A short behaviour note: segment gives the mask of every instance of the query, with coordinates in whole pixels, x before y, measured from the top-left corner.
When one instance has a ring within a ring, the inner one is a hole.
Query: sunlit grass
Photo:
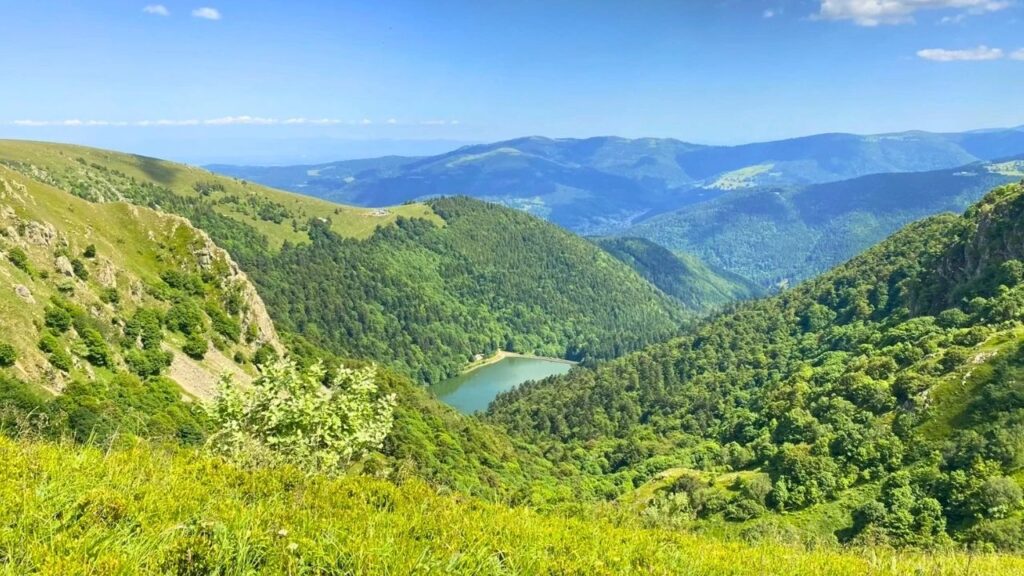
[[[142,445],[105,452],[99,449],[0,439],[0,574],[131,574],[164,573],[197,574],[647,574],[968,574],[1018,574],[1024,571],[1024,558],[993,555],[898,553],[887,550],[859,552],[830,549],[810,551],[777,545],[751,545],[674,532],[617,525],[605,519],[565,519],[439,493],[417,480],[400,485],[361,477],[334,479],[306,476],[293,469],[243,471],[192,451],[167,451]]]

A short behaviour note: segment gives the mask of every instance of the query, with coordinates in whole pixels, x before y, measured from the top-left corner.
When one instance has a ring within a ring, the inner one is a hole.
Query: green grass
[[[243,197],[258,195],[282,206],[291,213],[304,218],[329,218],[332,223],[332,230],[341,235],[354,238],[368,238],[378,226],[393,223],[399,216],[423,218],[443,226],[443,221],[425,204],[413,203],[387,208],[382,215],[374,209],[353,207],[277,190],[256,184],[214,174],[203,169],[151,158],[79,146],[27,141],[0,140],[0,161],[20,162],[47,168],[60,167],[87,174],[91,168],[76,161],[81,157],[88,164],[95,163],[120,172],[139,181],[151,181],[166,187],[183,196],[199,196],[194,187],[197,183],[220,183],[225,190],[212,193],[213,199],[234,194]],[[240,211],[232,204],[221,204],[216,207],[220,213],[250,225],[268,238],[272,247],[277,248],[285,241],[296,243],[308,242],[305,232],[293,230],[289,219],[279,224]]]
[[[920,429],[923,436],[929,439],[935,440],[947,437],[956,429],[969,404],[977,397],[977,392],[991,376],[992,370],[989,360],[1014,349],[1024,340],[1024,330],[1017,328],[1011,330],[999,332],[972,350],[972,358],[977,359],[978,363],[970,362],[943,378],[941,382],[930,391],[929,399],[933,408],[929,413],[929,417],[922,425]]]
[[[239,470],[220,461],[185,450],[170,452],[140,444],[110,451],[0,438],[0,574],[372,574],[717,574],[750,575],[784,573],[793,575],[934,574],[1019,574],[1024,568],[1024,559],[1009,556],[822,549],[810,551],[773,544],[754,545],[614,523],[604,518],[566,519],[438,493],[416,480],[397,485],[362,477],[332,479],[306,476],[292,469]]]
[[[76,368],[66,375],[53,372],[49,361],[36,345],[43,332],[44,309],[56,298],[65,299],[88,311],[91,317],[107,327],[103,332],[110,345],[116,349],[117,327],[141,305],[164,307],[143,287],[161,284],[160,273],[169,269],[192,270],[199,266],[195,252],[207,242],[201,233],[179,217],[120,202],[93,203],[28,177],[0,164],[0,199],[7,210],[0,214],[0,229],[8,232],[0,237],[0,252],[18,246],[27,254],[33,271],[32,276],[11,264],[6,257],[0,258],[0,277],[9,285],[0,290],[0,340],[11,344],[19,351],[19,359],[11,374],[40,385],[54,393],[71,378],[90,377],[91,368]],[[89,274],[88,280],[67,278],[54,267],[56,252],[65,252],[68,259],[79,259]],[[215,381],[228,366],[212,364],[212,352],[200,367],[208,384]],[[47,243],[32,242],[24,229],[50,225],[54,234]],[[106,303],[102,297],[109,290],[99,279],[106,271],[111,275],[118,303]],[[251,354],[255,348],[243,342],[238,345],[225,344],[224,353],[228,359],[236,349]],[[229,267],[217,254],[212,254],[221,278],[226,281]],[[16,284],[30,289],[33,302],[24,301],[13,289]],[[96,248],[95,258],[87,258],[81,255],[90,244]],[[252,370],[227,361],[237,374]],[[192,382],[181,382],[187,389]]]

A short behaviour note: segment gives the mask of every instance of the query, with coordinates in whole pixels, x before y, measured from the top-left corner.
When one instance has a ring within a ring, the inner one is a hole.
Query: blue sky
[[[658,0],[436,1],[246,1],[1,0],[3,32],[0,36],[0,137],[52,139],[151,151],[186,159],[200,138],[211,155],[221,148],[261,142],[390,141],[419,140],[421,148],[536,134],[555,136],[665,136],[703,143],[738,143],[833,131],[868,133],[914,129],[945,131],[1024,124],[1020,96],[1024,91],[1024,3],[1017,0]]]

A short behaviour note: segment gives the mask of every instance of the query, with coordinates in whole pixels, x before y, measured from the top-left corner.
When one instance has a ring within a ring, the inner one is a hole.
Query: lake
[[[485,410],[489,404],[499,393],[510,390],[522,383],[568,372],[574,366],[567,361],[543,358],[511,356],[440,383],[430,388],[438,399],[466,414]]]

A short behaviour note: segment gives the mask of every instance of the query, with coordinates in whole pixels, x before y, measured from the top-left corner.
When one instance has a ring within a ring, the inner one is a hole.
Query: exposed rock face
[[[961,297],[960,289],[975,280],[997,273],[998,269],[1010,260],[1024,260],[1024,183],[1002,187],[990,193],[969,211],[963,227],[933,267],[934,271],[920,282],[921,286],[929,288],[929,297],[916,306],[923,310],[939,311],[957,303]]]
[[[56,270],[65,276],[70,277],[74,277],[74,269],[69,259],[65,256],[61,255],[55,259],[55,266]]]
[[[32,295],[30,291],[26,286],[18,284],[14,286],[14,290],[17,296],[28,303],[33,304],[35,303],[34,297]]]
[[[262,299],[246,275],[233,260],[228,252],[217,246],[204,231],[196,230],[196,233],[203,239],[203,246],[193,251],[199,265],[204,269],[209,269],[214,266],[217,261],[224,261],[227,265],[228,273],[224,279],[225,285],[235,286],[240,292],[243,303],[243,310],[241,320],[243,333],[248,332],[253,326],[256,336],[256,344],[269,345],[279,351],[283,349],[269,314]]]
[[[27,243],[40,246],[51,246],[57,241],[57,233],[55,228],[50,223],[42,223],[34,221],[30,221],[25,224],[25,230],[23,236]]]
[[[97,282],[104,288],[116,288],[117,285],[116,270],[112,263],[108,260],[102,259],[95,277]]]

